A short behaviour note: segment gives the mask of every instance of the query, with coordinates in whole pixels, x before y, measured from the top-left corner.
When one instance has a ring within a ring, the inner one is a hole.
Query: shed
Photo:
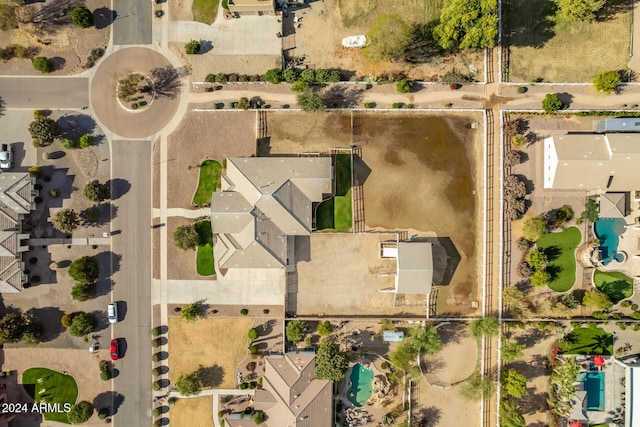
[[[383,331],[383,341],[388,342],[401,342],[404,337],[404,332],[402,331]]]
[[[422,242],[412,241],[410,242],[399,242],[398,247],[397,270],[395,289],[396,293],[409,294],[429,294],[433,281],[433,265],[432,244],[428,242]]]
[[[640,132],[640,118],[611,118],[603,120],[596,122],[596,133],[634,132]]]

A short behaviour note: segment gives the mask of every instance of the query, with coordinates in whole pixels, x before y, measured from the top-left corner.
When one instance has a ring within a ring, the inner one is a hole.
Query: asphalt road
[[[152,2],[148,0],[113,0],[112,4],[115,11],[116,15],[112,28],[112,39],[114,45],[147,45],[152,43]]]
[[[76,77],[3,77],[0,81],[0,98],[2,98],[3,108],[56,109],[78,109],[89,105],[89,79]]]
[[[114,419],[115,424],[119,426],[151,426],[152,395],[151,390],[152,377],[151,346],[150,342],[151,314],[150,298],[151,290],[151,211],[151,175],[150,171],[151,157],[151,143],[147,141],[129,141],[117,140],[112,142],[112,175],[114,179],[111,190],[114,203],[119,207],[112,222],[112,252],[120,257],[119,262],[114,262],[113,287],[113,301],[119,301],[120,321],[114,325],[112,330],[114,338],[121,338],[123,342],[122,358],[113,364],[119,372],[113,381],[114,391],[122,395],[124,399],[117,409]]]

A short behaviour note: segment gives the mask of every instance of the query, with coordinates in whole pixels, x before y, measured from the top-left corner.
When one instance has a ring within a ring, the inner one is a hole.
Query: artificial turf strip
[[[629,297],[633,294],[633,280],[626,275],[620,272],[607,272],[596,270],[594,274],[594,281],[596,288],[607,295],[611,301],[615,304]]]
[[[347,232],[352,228],[352,203],[351,180],[351,159],[349,155],[339,152],[336,156],[336,192],[334,197],[319,204],[316,210],[316,229],[322,231]]]
[[[203,161],[200,167],[198,186],[193,198],[193,204],[199,205],[211,202],[212,193],[216,191],[220,186],[220,182],[222,170],[222,166],[221,163],[215,160],[208,159],[208,160]]]
[[[568,347],[562,352],[565,354],[596,355],[611,355],[613,351],[613,336],[602,329],[598,327],[576,327],[564,337],[569,343]]]
[[[212,233],[211,225],[210,221],[200,221],[195,224],[196,231],[198,234],[200,243],[197,248],[196,261],[197,269],[197,273],[202,276],[210,276],[215,274]]]
[[[575,251],[581,240],[581,233],[579,229],[575,227],[571,227],[561,232],[557,232],[547,233],[541,236],[536,243],[537,247],[546,253],[550,261],[546,269],[551,273],[552,279],[548,286],[553,290],[559,292],[564,292],[570,290],[576,282],[576,266]]]
[[[71,375],[67,375],[45,368],[29,368],[23,373],[22,382],[30,396],[37,402],[43,401],[47,403],[59,403],[60,411],[43,413],[45,420],[65,423],[69,423],[67,414],[63,409],[63,403],[75,404],[78,396],[78,389],[76,381]],[[42,383],[37,381],[42,378]]]

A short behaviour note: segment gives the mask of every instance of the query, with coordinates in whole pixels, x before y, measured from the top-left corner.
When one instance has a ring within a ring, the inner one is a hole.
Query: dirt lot
[[[169,363],[170,370],[169,375],[170,381],[174,384],[180,375],[195,371],[202,365],[210,370],[211,382],[210,386],[217,388],[234,388],[235,374],[240,363],[247,355],[247,341],[245,337],[252,324],[252,318],[199,319],[193,324],[176,317],[170,317],[168,321],[169,333],[168,341]]]
[[[311,67],[338,68],[350,72],[356,76],[363,77],[371,74],[378,75],[384,73],[404,73],[413,79],[424,80],[438,80],[441,75],[455,69],[467,74],[471,66],[478,70],[476,76],[477,80],[483,80],[483,52],[469,52],[444,58],[436,58],[431,62],[414,66],[402,63],[383,62],[373,63],[366,60],[361,49],[345,48],[340,43],[344,37],[367,33],[371,23],[376,16],[383,13],[400,13],[408,23],[419,22],[428,22],[439,17],[440,7],[435,7],[438,2],[409,0],[400,2],[378,1],[359,2],[339,0],[325,0],[311,3],[310,7],[295,12],[296,16],[302,19],[300,28],[296,29],[294,36],[288,36],[284,41],[285,48],[294,47],[288,54],[297,57],[306,56],[305,64]]]
[[[426,237],[449,237],[460,257],[447,290],[447,304],[439,314],[467,314],[471,312],[470,301],[477,300],[481,264],[482,156],[482,130],[467,128],[472,123],[481,121],[480,115],[460,114],[391,113],[357,114],[354,119],[354,143],[362,147],[362,160],[355,165],[356,180],[364,184],[365,223],[368,230],[407,230]],[[327,152],[329,148],[351,144],[351,118],[349,114],[333,113],[319,115],[300,113],[269,113],[270,148],[259,150],[271,153]],[[326,267],[313,268],[327,271]]]
[[[203,396],[203,397],[179,399],[169,413],[171,425],[177,427],[213,427],[214,424],[212,416],[212,396]]]
[[[87,29],[81,29],[70,22],[69,12],[64,20],[52,24],[39,30],[32,24],[26,24],[17,29],[0,32],[0,46],[4,47],[14,44],[37,48],[37,56],[44,56],[52,59],[55,65],[52,75],[60,75],[75,74],[84,71],[83,66],[92,48],[106,48],[110,38],[110,28],[107,21],[110,11],[110,3],[103,0],[88,0],[83,3],[94,13],[95,26]],[[0,75],[41,75],[33,67],[30,60],[15,58],[5,62],[0,62]],[[70,3],[77,3],[58,0],[45,6],[43,2],[28,3],[19,9],[34,12],[44,8],[50,9],[52,13],[60,13],[54,9],[60,9],[64,3],[68,9]],[[101,12],[105,18],[100,16]]]
[[[468,327],[464,324],[454,323],[449,324],[444,324],[438,328],[438,332],[442,340],[443,348],[441,352],[434,357],[427,358],[426,363],[429,371],[434,373],[444,384],[452,384],[462,381],[472,375],[476,367],[476,363],[479,349],[475,339],[470,336]]]
[[[199,170],[197,166],[204,160],[208,158],[219,160],[234,156],[247,157],[255,154],[255,112],[188,112],[177,129],[168,138],[168,164],[167,191],[168,197],[167,208],[192,208],[192,198],[198,183]]]
[[[426,425],[441,426],[466,426],[479,425],[479,420],[480,406],[478,402],[472,402],[462,399],[456,387],[446,390],[431,386],[423,379],[419,385],[419,396],[417,408],[413,412],[428,420]]]

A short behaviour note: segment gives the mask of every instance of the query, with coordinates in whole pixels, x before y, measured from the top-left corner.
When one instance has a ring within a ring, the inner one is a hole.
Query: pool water
[[[589,372],[579,374],[578,379],[584,383],[584,389],[587,393],[587,409],[590,411],[604,411],[605,398],[604,394],[605,382],[605,372]]]
[[[600,242],[601,258],[603,264],[607,265],[613,260],[620,262],[624,260],[624,255],[617,253],[619,240],[619,236],[623,234],[625,230],[625,220],[621,218],[599,218],[594,224],[594,231]]]
[[[358,363],[353,366],[350,376],[350,386],[347,395],[348,399],[355,405],[359,407],[363,406],[368,401],[372,394],[372,382],[374,375],[373,371]]]

